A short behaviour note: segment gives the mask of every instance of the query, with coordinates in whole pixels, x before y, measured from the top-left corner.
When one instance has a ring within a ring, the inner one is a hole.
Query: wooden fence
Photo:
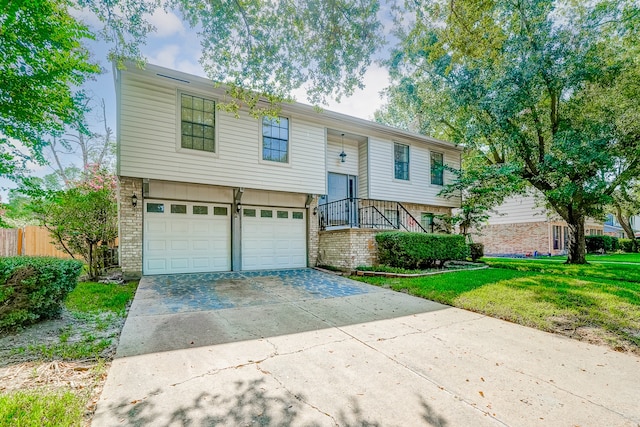
[[[52,239],[47,229],[43,227],[35,226],[27,226],[21,229],[0,229],[0,256],[14,256],[18,255],[41,256],[49,256],[61,258],[72,258],[67,253],[59,250],[51,243]]]

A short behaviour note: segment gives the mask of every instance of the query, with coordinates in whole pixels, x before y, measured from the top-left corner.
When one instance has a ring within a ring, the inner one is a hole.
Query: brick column
[[[118,199],[119,239],[119,252],[120,264],[124,278],[131,279],[142,277],[142,250],[143,244],[142,237],[143,225],[142,221],[144,208],[142,189],[142,179],[136,178],[125,177],[119,176]],[[137,207],[132,207],[132,197],[135,193],[137,197]]]
[[[312,267],[317,266],[319,237],[319,228],[317,212],[318,202],[318,197],[313,199],[307,212],[308,220],[308,266]],[[315,210],[316,215],[313,214]]]

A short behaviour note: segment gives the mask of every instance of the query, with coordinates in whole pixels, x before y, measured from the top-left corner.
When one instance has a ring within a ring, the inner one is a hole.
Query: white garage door
[[[145,200],[143,247],[143,274],[187,273],[230,270],[230,238],[231,210],[229,205],[175,201]]]
[[[242,270],[249,270],[295,268],[303,268],[307,266],[306,251],[306,214],[304,209],[260,207],[244,207],[242,221]]]

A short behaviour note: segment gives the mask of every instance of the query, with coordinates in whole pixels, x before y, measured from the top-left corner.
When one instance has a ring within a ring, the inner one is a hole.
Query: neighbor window
[[[273,118],[264,117],[262,123],[262,156],[263,160],[279,162],[284,163],[288,163],[289,159],[288,155],[289,141],[289,119],[281,117]]]
[[[215,152],[215,102],[207,99],[186,94],[180,94],[181,110],[181,147],[183,148],[211,152]]]
[[[561,249],[560,245],[561,239],[561,233],[562,227],[560,226],[556,226],[554,225],[552,230],[553,234],[553,250],[557,250]]]
[[[396,143],[394,145],[394,161],[395,179],[405,180],[409,180],[409,147],[410,146]]]
[[[443,154],[436,152],[430,152],[431,166],[431,184],[438,185],[442,186],[444,182],[443,178],[444,174],[443,165],[444,165],[443,160]]]

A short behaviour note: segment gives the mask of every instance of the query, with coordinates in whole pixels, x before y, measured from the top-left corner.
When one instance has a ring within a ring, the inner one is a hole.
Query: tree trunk
[[[622,210],[620,206],[616,206],[616,218],[620,224],[629,239],[634,240],[636,239],[634,231],[631,226],[629,218],[622,214]]]
[[[586,264],[586,251],[585,228],[585,219],[581,216],[570,216],[567,221],[569,233],[569,237],[568,241],[569,245],[568,252],[567,264]]]

